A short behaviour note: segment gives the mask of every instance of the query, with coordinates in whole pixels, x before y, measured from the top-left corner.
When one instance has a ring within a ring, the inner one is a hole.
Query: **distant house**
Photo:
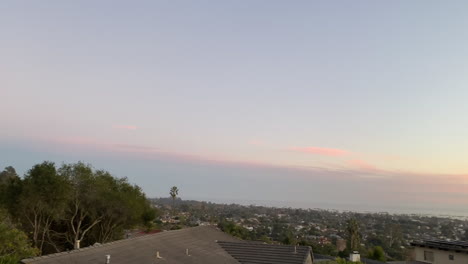
[[[343,238],[338,238],[336,242],[336,246],[338,251],[342,251],[345,250],[347,245],[346,244],[346,240],[342,239]]]
[[[129,263],[174,264],[252,264],[259,263],[282,264],[313,264],[312,249],[305,246],[277,245],[243,241],[222,232],[214,227],[204,226],[169,231],[127,239],[66,252],[21,260],[26,264],[57,264],[62,263],[85,264],[125,264]]]
[[[458,241],[429,240],[428,240],[425,240],[421,242],[412,242],[411,244],[414,248],[414,257],[416,261],[420,262],[436,264],[464,264],[468,263],[468,242]]]
[[[220,241],[218,243],[224,250],[238,261],[238,263],[245,264],[293,264],[297,263],[306,264],[312,264],[313,262],[312,251],[310,247],[303,246],[279,245],[275,245],[256,242],[230,242]]]

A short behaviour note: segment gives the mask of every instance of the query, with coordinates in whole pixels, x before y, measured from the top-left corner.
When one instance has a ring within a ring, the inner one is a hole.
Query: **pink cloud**
[[[111,126],[115,129],[133,130],[137,130],[137,126],[131,125],[113,125],[115,126]]]
[[[377,171],[377,168],[373,165],[363,160],[359,159],[352,159],[354,160],[349,160],[348,163],[352,166],[362,170],[373,171]]]
[[[95,152],[112,153],[112,155],[123,154],[144,159],[173,159],[187,162],[191,162],[234,166],[261,167],[262,168],[285,168],[284,166],[260,162],[243,160],[231,160],[229,159],[200,154],[193,154],[181,152],[164,150],[158,147],[139,145],[116,143],[114,143],[90,138],[82,137],[61,137],[63,138],[45,139],[48,147],[55,146],[52,148],[59,151],[64,150],[72,152],[91,150]]]
[[[349,152],[345,150],[329,148],[315,147],[292,147],[288,149],[293,151],[300,152],[301,152],[313,154],[329,156],[342,156],[347,155],[350,153]]]
[[[271,177],[279,177],[284,174],[293,175],[292,179],[303,180],[311,179],[315,182],[330,183],[338,183],[353,186],[359,191],[373,192],[380,197],[387,196],[385,199],[402,202],[409,201],[448,203],[452,204],[461,203],[467,204],[468,174],[431,174],[392,170],[377,168],[365,161],[351,158],[346,160],[348,167],[325,168],[320,166],[315,167],[309,166],[303,167],[274,164],[244,160],[234,160],[225,158],[215,157],[208,155],[166,151],[156,146],[137,145],[102,141],[90,138],[72,137],[70,138],[52,139],[36,146],[43,149],[47,149],[61,153],[65,151],[76,153],[86,154],[90,151],[104,155],[131,157],[148,160],[174,160],[200,164],[207,164],[211,166],[220,166],[257,168],[269,170],[287,170],[288,173],[275,174]],[[347,157],[355,154],[346,152]],[[268,173],[261,177],[270,177]],[[30,146],[35,144],[27,144]]]

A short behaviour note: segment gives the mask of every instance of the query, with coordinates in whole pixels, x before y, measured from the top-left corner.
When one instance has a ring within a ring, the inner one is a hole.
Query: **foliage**
[[[313,252],[317,254],[319,254],[331,256],[338,256],[338,251],[335,245],[331,244],[322,244],[315,242],[311,242],[303,240],[301,240],[298,245],[309,246],[311,247]]]
[[[7,210],[14,212],[17,205],[18,197],[21,191],[22,186],[22,182],[20,178],[16,174],[15,170],[11,167],[7,167],[4,171],[0,173],[0,204]],[[11,173],[14,172],[14,174]]]
[[[347,248],[348,248],[353,251],[355,250],[359,250],[360,249],[360,245],[361,235],[359,231],[359,225],[356,219],[352,219],[348,221],[347,226],[347,233],[348,243]]]
[[[48,162],[44,162],[34,166],[26,175],[22,183],[21,193],[19,194],[17,211],[12,212],[18,219],[22,220],[22,225],[30,235],[34,245],[42,252],[45,245],[49,240],[52,224],[63,216],[66,204],[69,187],[65,179],[58,175],[54,163]]]
[[[387,225],[384,229],[384,233],[388,235],[387,236],[385,240],[386,242],[386,246],[389,248],[398,248],[402,245],[403,236],[400,225],[393,223]]]
[[[23,180],[18,177],[11,180],[6,184],[0,184],[5,194],[0,196],[1,205],[8,209],[21,228],[29,237],[33,245],[37,247],[42,255],[72,249],[79,239],[82,247],[88,246],[97,242],[103,243],[123,238],[126,229],[142,226],[148,230],[152,228],[156,216],[156,212],[139,186],[130,184],[126,178],[116,178],[108,172],[101,170],[95,170],[90,166],[80,162],[75,164],[64,164],[58,170],[53,162],[43,162],[32,167],[25,176]]]
[[[349,256],[351,252],[348,248],[346,248],[342,251],[338,252],[338,257],[342,258],[346,258],[349,257]]]
[[[454,238],[454,234],[453,227],[449,224],[443,224],[440,229],[441,234],[446,237],[448,238],[452,238],[452,239]]]
[[[9,264],[18,263],[21,259],[33,256],[35,256],[39,253],[38,249],[31,247],[30,243],[26,234],[14,226],[4,210],[0,210],[0,264]]]
[[[171,195],[172,199],[175,199],[177,197],[179,189],[178,191],[178,187],[174,186],[170,189],[170,197]]]
[[[374,248],[370,249],[367,256],[368,258],[384,262],[386,261],[386,258],[385,253],[382,247],[380,246],[375,246]]]
[[[15,180],[13,179],[19,178],[17,172],[16,174],[16,170],[13,167],[9,166],[8,166],[1,172],[0,173],[0,184],[6,184],[11,180]]]
[[[237,225],[231,221],[220,221],[218,225],[218,226],[222,231],[227,233],[233,236],[240,238],[244,240],[251,240],[252,238],[250,231],[245,228],[241,226]]]
[[[170,195],[172,199],[172,212],[174,216],[175,213],[175,200],[178,194],[178,190],[179,191],[177,187],[175,186],[173,186],[170,190]]]

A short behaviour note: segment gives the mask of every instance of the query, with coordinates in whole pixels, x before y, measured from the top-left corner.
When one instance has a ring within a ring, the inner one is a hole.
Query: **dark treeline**
[[[123,238],[125,230],[138,226],[151,227],[156,214],[140,187],[130,184],[126,178],[116,178],[106,171],[102,170],[94,170],[91,166],[80,162],[75,164],[64,164],[58,168],[53,162],[43,162],[32,167],[22,178],[18,176],[14,168],[8,166],[0,175],[0,241],[14,237],[19,240],[4,246],[0,246],[0,263],[14,263],[22,258],[38,255],[59,252],[74,249],[78,244],[82,247]]]

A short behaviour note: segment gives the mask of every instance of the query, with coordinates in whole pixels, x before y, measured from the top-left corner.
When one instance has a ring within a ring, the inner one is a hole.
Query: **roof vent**
[[[162,256],[161,258],[160,254],[158,250],[156,253],[156,258],[158,259],[162,259]]]
[[[106,264],[110,264],[110,255],[106,255]]]
[[[190,256],[188,247],[186,250],[186,255],[189,256]]]

